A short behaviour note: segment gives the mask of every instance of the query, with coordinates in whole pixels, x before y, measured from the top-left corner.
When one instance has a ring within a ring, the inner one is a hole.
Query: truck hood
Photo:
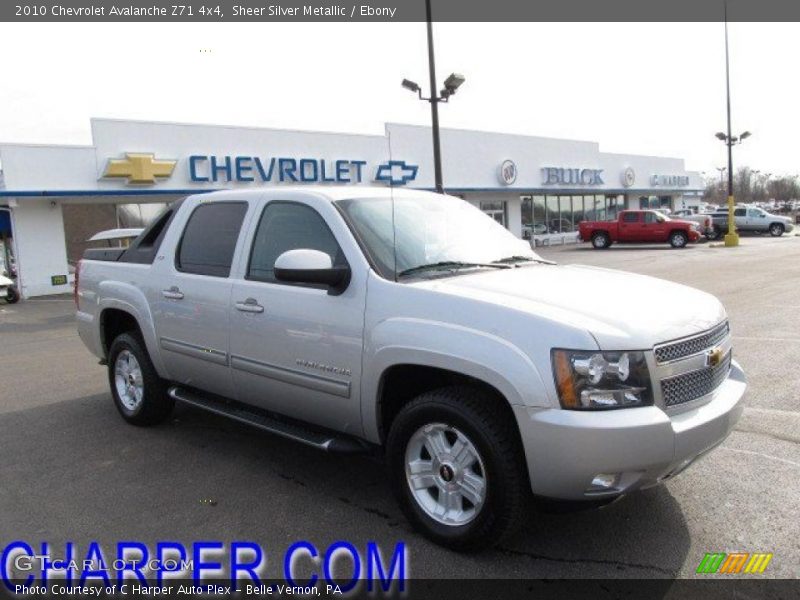
[[[439,292],[511,308],[549,321],[586,330],[596,339],[601,349],[612,350],[648,349],[656,344],[708,330],[726,317],[724,307],[714,296],[690,287],[647,276],[601,268],[576,265],[533,265],[512,269],[480,272],[419,283]]]

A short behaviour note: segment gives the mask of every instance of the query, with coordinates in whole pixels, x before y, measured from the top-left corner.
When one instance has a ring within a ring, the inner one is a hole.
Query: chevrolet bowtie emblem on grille
[[[716,347],[706,353],[706,366],[714,367],[720,364],[722,360],[723,354],[722,348]]]
[[[148,184],[155,183],[157,178],[167,178],[171,176],[177,162],[176,160],[156,160],[154,154],[144,153],[126,153],[126,159],[109,159],[103,177],[115,178],[120,177],[127,178],[127,184]]]

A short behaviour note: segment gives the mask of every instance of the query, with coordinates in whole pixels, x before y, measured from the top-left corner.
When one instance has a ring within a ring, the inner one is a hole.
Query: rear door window
[[[632,212],[628,212],[623,214],[623,221],[626,223],[635,223],[639,222],[639,213]]]
[[[229,277],[231,264],[241,228],[248,206],[247,202],[215,202],[201,204],[194,210],[189,219],[180,242],[176,258],[176,268],[183,272],[218,277]]]

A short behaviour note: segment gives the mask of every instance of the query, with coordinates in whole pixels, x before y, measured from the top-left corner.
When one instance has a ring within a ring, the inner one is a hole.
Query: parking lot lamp
[[[403,87],[418,94],[419,99],[430,103],[431,107],[435,192],[444,194],[442,174],[438,106],[439,102],[448,102],[448,100],[465,81],[464,76],[453,72],[444,82],[444,86],[437,96],[436,87],[436,82],[432,23],[431,0],[426,0],[427,37],[430,87],[430,97],[426,98],[422,96],[421,86],[412,81],[404,79],[402,83]]]
[[[732,148],[734,144],[739,143],[751,135],[747,131],[738,136],[732,136],[731,115],[730,84],[729,53],[727,9],[727,0],[724,4],[724,22],[726,83],[727,132],[727,134],[720,132],[715,136],[727,145],[728,163],[727,167],[728,171],[728,232],[725,237],[725,247],[734,247],[739,245],[739,237],[736,231],[734,214],[733,175]]]

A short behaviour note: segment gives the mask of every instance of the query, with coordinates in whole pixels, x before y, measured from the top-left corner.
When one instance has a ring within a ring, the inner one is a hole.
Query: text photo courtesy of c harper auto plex
[[[512,0],[284,1],[42,0],[0,5],[0,587],[0,598],[336,598],[461,600],[475,598],[786,600],[800,596],[800,375],[800,166],[794,146],[800,134],[796,105],[800,7],[775,0],[570,0],[521,3]]]

